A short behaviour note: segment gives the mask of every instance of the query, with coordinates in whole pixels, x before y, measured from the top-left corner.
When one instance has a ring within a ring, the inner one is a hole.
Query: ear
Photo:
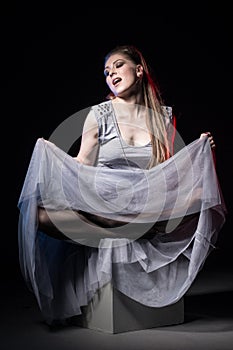
[[[141,78],[143,75],[143,69],[142,65],[138,64],[136,67],[136,73],[139,78]]]

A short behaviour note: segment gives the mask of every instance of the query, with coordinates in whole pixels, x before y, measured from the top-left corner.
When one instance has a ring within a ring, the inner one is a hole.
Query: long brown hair
[[[142,89],[143,102],[146,109],[148,111],[147,116],[147,123],[149,131],[150,131],[152,147],[152,158],[149,167],[153,166],[164,161],[170,157],[168,140],[167,135],[164,116],[167,113],[161,96],[160,92],[157,85],[153,79],[150,73],[149,68],[142,54],[135,46],[131,45],[121,45],[114,48],[105,55],[105,63],[112,54],[119,53],[125,55],[129,59],[136,64],[140,64],[143,68]],[[111,99],[115,97],[113,93],[109,93],[107,98]]]

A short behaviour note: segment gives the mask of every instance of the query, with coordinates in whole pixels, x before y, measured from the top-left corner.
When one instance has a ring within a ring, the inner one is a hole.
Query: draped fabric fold
[[[58,319],[64,319],[81,313],[81,307],[87,304],[97,290],[110,281],[124,294],[145,305],[155,307],[162,307],[178,301],[190,287],[216,242],[220,231],[225,221],[226,209],[217,176],[209,143],[206,138],[196,140],[184,147],[168,160],[150,169],[130,168],[115,169],[82,165],[74,158],[52,143],[40,138],[35,145],[18,203],[20,212],[18,230],[19,256],[22,273],[29,288],[34,292],[41,310],[48,322]],[[56,227],[64,234],[65,240],[60,240],[50,236],[41,230],[38,225],[38,207],[43,207]],[[92,217],[101,218],[102,221],[91,221]]]

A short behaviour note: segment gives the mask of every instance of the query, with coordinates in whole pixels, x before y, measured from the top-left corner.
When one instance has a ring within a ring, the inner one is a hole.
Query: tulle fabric
[[[48,322],[81,314],[83,306],[89,302],[97,290],[111,281],[116,288],[129,297],[145,305],[153,307],[161,307],[174,303],[180,299],[190,287],[216,242],[220,231],[225,221],[226,209],[218,181],[208,138],[198,139],[184,147],[168,160],[148,170],[134,168],[113,169],[105,167],[95,167],[83,165],[54,144],[41,138],[36,141],[18,204],[20,212],[18,229],[20,266],[27,285],[34,292],[41,310]],[[61,240],[51,237],[38,228],[38,206],[45,208],[50,213],[60,212],[59,219],[53,223],[64,233],[65,239]],[[107,221],[119,221],[122,225],[93,225],[90,219],[84,220],[77,213],[79,211],[100,217]]]

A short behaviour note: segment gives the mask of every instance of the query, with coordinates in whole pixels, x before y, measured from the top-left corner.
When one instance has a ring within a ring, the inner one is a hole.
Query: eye
[[[105,70],[104,72],[104,76],[107,77],[109,75],[109,71]]]
[[[122,61],[118,61],[116,64],[116,68],[118,68],[122,66],[123,66],[124,62]]]

